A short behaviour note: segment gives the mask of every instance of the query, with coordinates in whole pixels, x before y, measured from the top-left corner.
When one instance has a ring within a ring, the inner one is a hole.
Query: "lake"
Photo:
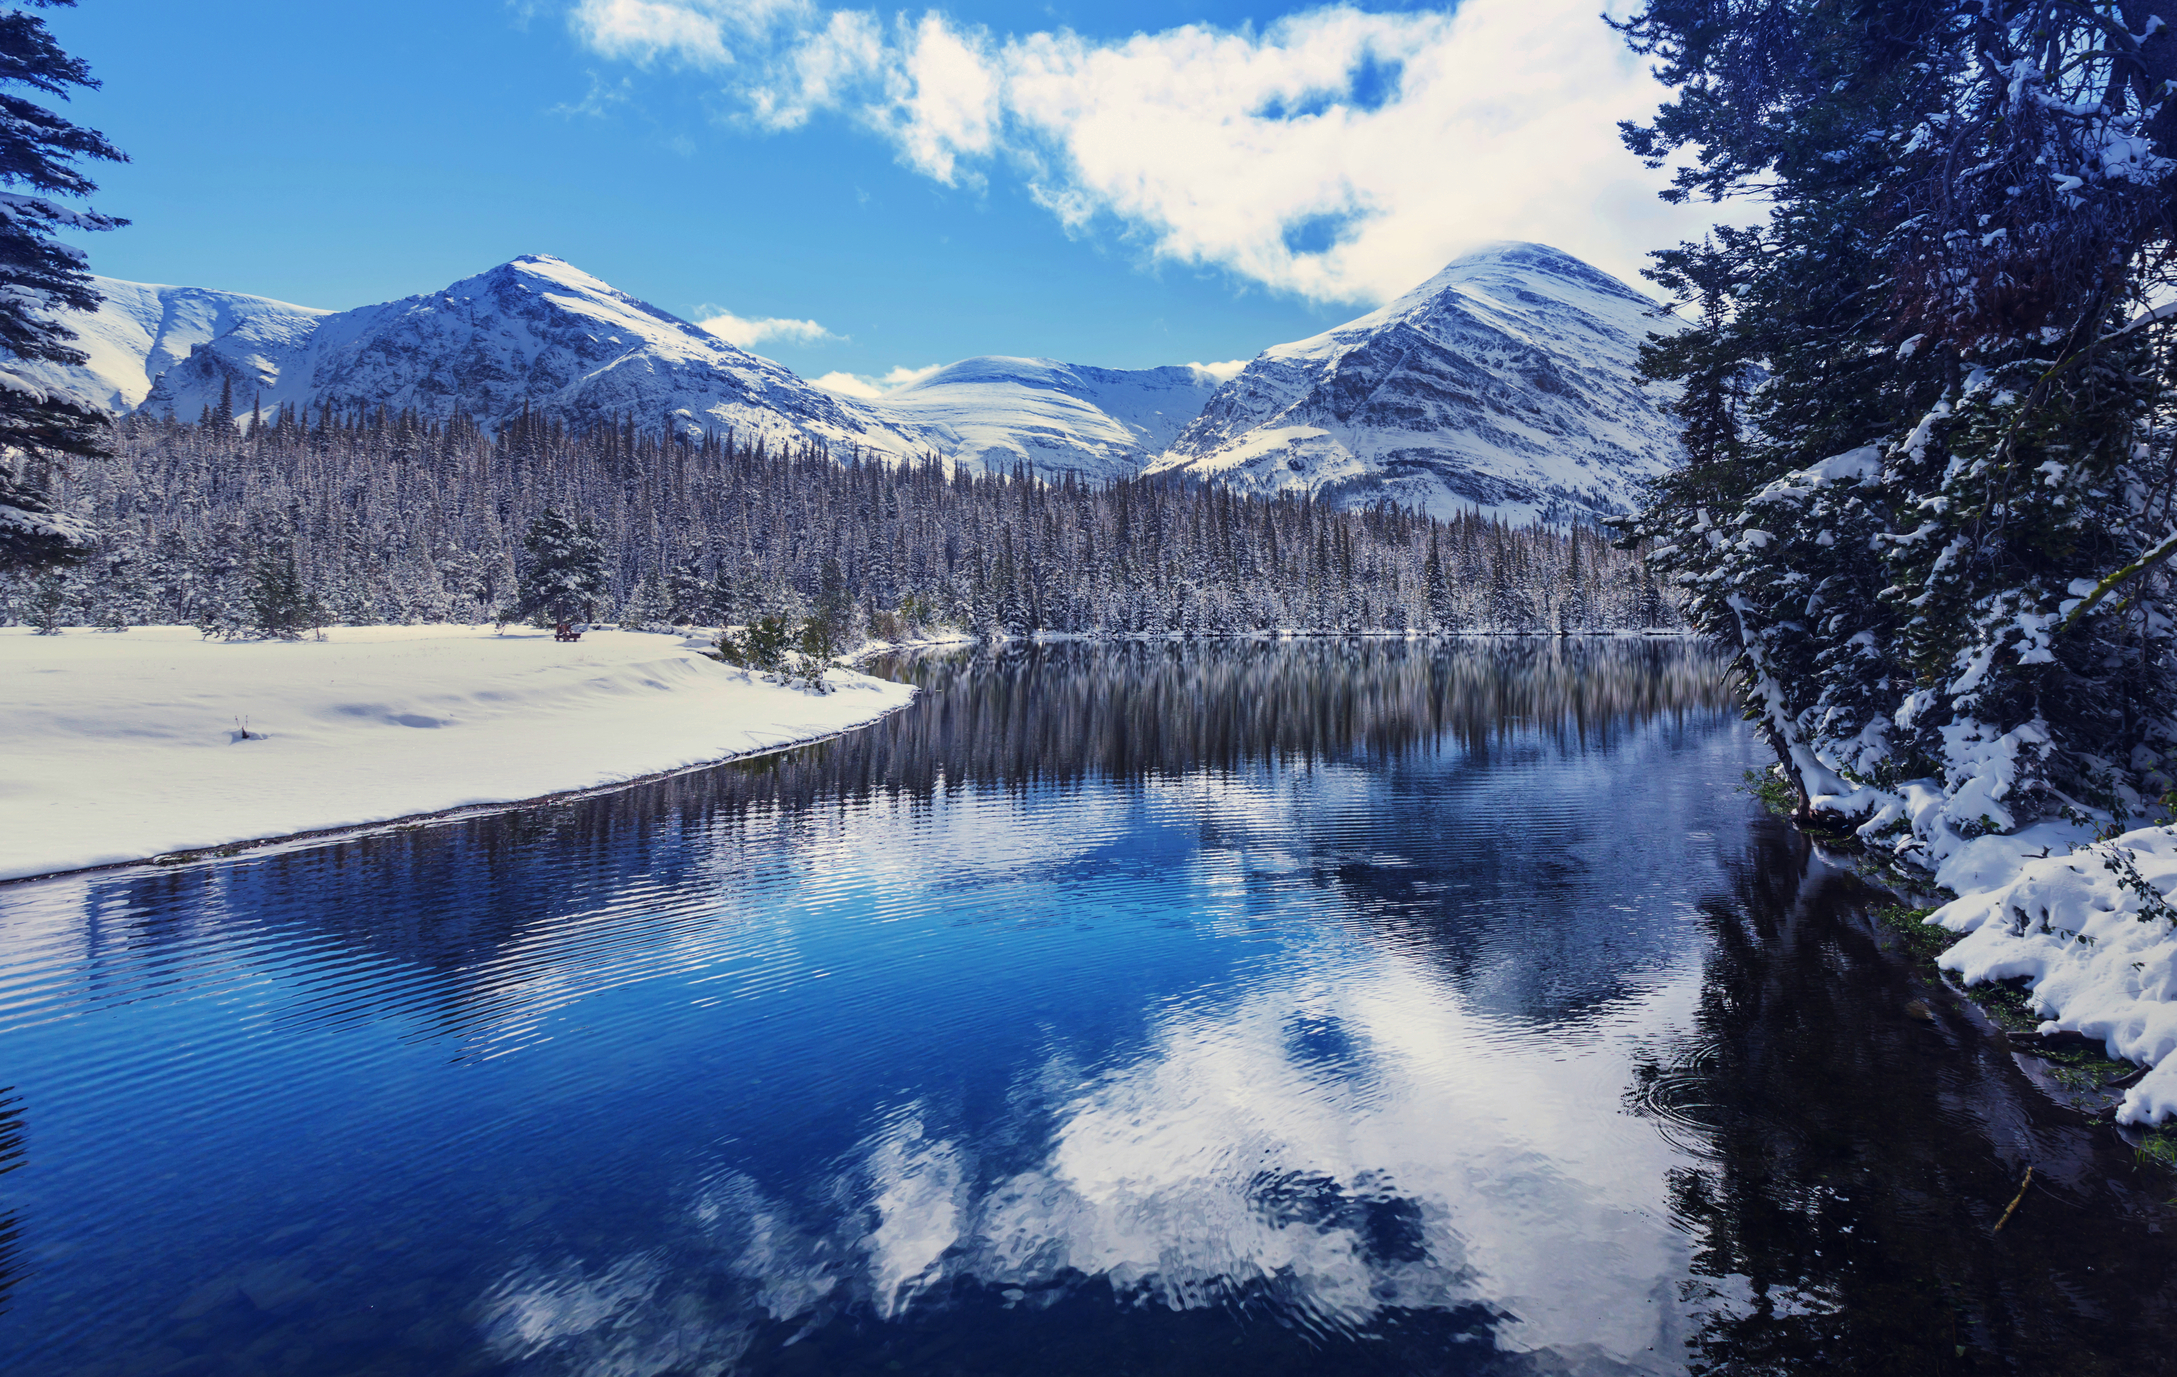
[[[1702,648],[1677,642],[1502,640],[1058,645],[905,657],[877,669],[926,687],[915,706],[860,734],[595,797],[201,862],[0,887],[0,1350],[10,1377],[182,1374],[1088,1374],[2151,1373],[2177,1366],[2176,1180],[2037,1088],[2002,1040],[1906,965],[1868,912],[1882,897],[1737,791],[1762,754]],[[2029,1164],[2036,1176],[2014,1218],[1993,1232]]]

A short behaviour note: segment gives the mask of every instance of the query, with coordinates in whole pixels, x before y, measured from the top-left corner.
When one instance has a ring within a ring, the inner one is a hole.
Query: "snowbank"
[[[2153,1067],[2120,1102],[2117,1118],[2126,1123],[2160,1123],[2177,1106],[2177,935],[2177,913],[2163,897],[2177,888],[2177,828],[2143,827],[2107,841],[2066,847],[2056,828],[2044,826],[2046,847],[2020,854],[2021,836],[1980,838],[1952,858],[1936,877],[1962,896],[1934,913],[1928,920],[1965,936],[1938,959],[1968,984],[2025,977],[2044,1032],[2071,1031],[2105,1041],[2110,1054]]]
[[[194,629],[169,627],[38,637],[23,628],[0,628],[0,875],[12,878],[604,785],[820,736],[870,721],[910,701],[914,689],[839,669],[829,679],[839,691],[821,697],[764,683],[705,658],[677,636],[597,630],[568,645],[543,631],[428,626],[330,629],[324,642],[205,642]]]

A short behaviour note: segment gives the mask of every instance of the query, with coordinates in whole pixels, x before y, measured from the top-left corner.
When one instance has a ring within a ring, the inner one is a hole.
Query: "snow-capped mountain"
[[[1005,471],[1023,462],[1048,475],[1071,471],[1093,481],[1135,476],[1199,414],[1222,380],[1208,369],[1187,365],[1134,370],[1104,369],[1043,359],[985,356],[958,361],[876,403],[877,409],[936,439],[943,453],[982,471]]]
[[[442,418],[459,409],[491,428],[527,407],[577,427],[633,416],[644,426],[666,421],[690,430],[708,428],[773,442],[821,441],[842,459],[857,450],[908,459],[932,447],[866,405],[822,391],[781,365],[747,352],[553,257],[529,254],[436,292],[324,316],[311,329],[274,340],[244,327],[212,339],[159,379],[143,408],[194,418],[230,384],[236,411],[288,403],[346,411],[382,405]]]
[[[1676,426],[1633,376],[1638,347],[1648,334],[1675,328],[1647,297],[1565,253],[1538,244],[1499,243],[1457,259],[1432,279],[1383,308],[1309,339],[1272,347],[1250,363],[1151,466],[1151,472],[1185,471],[1262,491],[1301,488],[1347,504],[1385,497],[1445,514],[1476,506],[1516,519],[1590,517],[1628,509],[1639,481],[1680,461]]]
[[[90,356],[83,366],[19,363],[8,369],[53,394],[108,413],[125,413],[140,405],[159,376],[202,344],[234,332],[265,341],[303,337],[329,312],[250,295],[194,287],[145,284],[94,276],[91,281],[104,300],[94,313],[62,312],[63,321],[78,335],[73,345]]]
[[[1476,506],[1516,519],[1588,517],[1627,509],[1640,480],[1678,461],[1676,427],[1633,377],[1638,346],[1649,332],[1673,327],[1642,294],[1569,256],[1538,244],[1499,244],[1463,257],[1393,304],[1310,339],[1271,347],[1227,382],[1198,365],[1122,371],[1000,355],[964,359],[880,400],[837,395],[550,256],[525,256],[435,292],[336,314],[235,293],[97,279],[107,303],[95,314],[70,318],[92,360],[81,369],[24,368],[31,382],[114,411],[140,407],[193,419],[231,386],[234,406],[412,407],[441,419],[458,408],[490,428],[527,407],[577,427],[627,417],[780,442],[820,441],[840,458],[858,452],[902,460],[933,452],[973,469],[1076,473],[1092,481],[1173,470],[1218,477],[1258,491],[1301,488],[1345,504],[1390,497],[1443,513]]]

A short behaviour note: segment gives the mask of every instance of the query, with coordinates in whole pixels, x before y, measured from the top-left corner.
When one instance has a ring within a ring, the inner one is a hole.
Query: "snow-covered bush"
[[[2111,1053],[2155,1067],[2125,1094],[2117,1113],[2126,1122],[2161,1122],[2177,1105],[2177,972],[2177,913],[2164,896],[2177,887],[2177,829],[2162,826],[2139,829],[2066,854],[2027,860],[2005,884],[1972,892],[1935,912],[1930,920],[1964,936],[1939,959],[1968,982],[2027,979],[2035,1012],[2047,1018],[2042,1031],[2073,1031],[2105,1041]]]

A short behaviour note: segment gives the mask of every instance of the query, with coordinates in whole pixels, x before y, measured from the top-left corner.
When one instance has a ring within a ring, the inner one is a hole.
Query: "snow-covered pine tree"
[[[589,520],[571,521],[554,507],[547,507],[529,526],[521,543],[526,560],[521,572],[515,615],[545,622],[589,619],[595,607],[610,595],[605,550]]]
[[[854,638],[855,598],[841,561],[834,556],[825,556],[819,567],[817,593],[811,611],[811,619],[819,624],[826,644],[834,650],[849,645]]]
[[[622,610],[620,620],[623,628],[646,631],[670,631],[672,624],[670,603],[658,580],[653,575],[645,574],[640,577]]]
[[[293,640],[323,627],[328,620],[324,603],[302,580],[291,540],[267,542],[252,562],[244,629],[264,638]]]
[[[120,550],[104,554],[99,568],[86,591],[88,623],[105,632],[122,632],[143,619],[145,600],[132,551]]]
[[[1964,837],[2082,804],[2121,814],[2164,787],[2173,713],[2164,558],[2177,548],[2162,321],[2173,312],[2143,310],[2169,254],[2177,52],[2164,0],[2094,8],[2040,0],[1961,0],[1839,8],[1805,0],[1655,0],[1622,27],[1680,94],[1626,142],[1654,165],[1691,148],[1672,196],[1758,194],[1775,204],[1766,222],[1658,254],[1650,276],[1699,310],[1689,329],[1648,349],[1645,370],[1680,383],[1689,466],[1661,482],[1630,532],[1678,579],[1696,624],[1734,645],[1750,711],[1801,793],[1803,808],[1862,820],[1862,831],[1940,855]]]
[[[717,599],[714,584],[704,577],[698,564],[693,558],[682,558],[673,563],[665,581],[666,621],[675,625],[709,624],[716,618]]]
[[[71,603],[70,592],[65,575],[55,570],[44,573],[32,583],[29,601],[30,623],[39,635],[60,635]]]
[[[68,121],[22,93],[21,87],[65,100],[71,89],[97,89],[86,65],[60,48],[45,24],[26,7],[72,4],[73,0],[23,0],[0,14],[0,86],[0,143],[0,232],[0,360],[80,365],[88,357],[69,343],[76,335],[49,314],[58,307],[90,313],[100,302],[80,251],[53,238],[56,231],[103,231],[126,225],[127,221],[61,203],[87,197],[98,189],[79,169],[78,160],[127,161],[103,135]],[[79,559],[91,550],[89,529],[54,509],[46,493],[49,466],[58,458],[99,455],[106,417],[48,392],[10,370],[0,367],[0,570],[42,568]]]

